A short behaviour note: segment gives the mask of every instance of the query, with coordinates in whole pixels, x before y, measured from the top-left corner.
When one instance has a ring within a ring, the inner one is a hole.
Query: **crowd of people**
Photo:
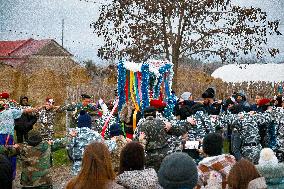
[[[213,189],[251,189],[284,188],[284,97],[280,94],[273,97],[265,97],[260,94],[256,96],[255,103],[250,104],[242,92],[231,94],[226,99],[216,100],[214,88],[208,88],[201,96],[203,101],[195,101],[193,95],[189,92],[185,92],[179,97],[175,97],[176,102],[169,117],[163,113],[168,104],[161,99],[151,99],[150,106],[140,111],[130,100],[118,111],[118,97],[107,103],[100,99],[95,103],[88,94],[82,94],[82,101],[58,106],[51,97],[46,98],[43,106],[31,107],[27,96],[21,97],[19,103],[11,99],[8,92],[0,92],[0,186],[4,188],[11,188],[16,175],[16,157],[21,163],[21,182],[22,188],[54,188],[49,170],[52,166],[52,152],[66,147],[69,157],[72,162],[71,173],[74,177],[66,185],[66,189],[117,188],[148,188]],[[63,138],[54,138],[55,115],[61,112],[72,112],[71,124]]]

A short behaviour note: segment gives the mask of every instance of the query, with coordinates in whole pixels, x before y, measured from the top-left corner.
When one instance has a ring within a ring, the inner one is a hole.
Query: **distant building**
[[[0,41],[0,62],[1,62],[25,73],[31,73],[42,68],[48,68],[52,70],[57,71],[64,73],[67,73],[69,70],[78,65],[72,58],[74,56],[58,44],[55,40],[51,39],[37,40],[31,38],[26,40],[8,41]]]
[[[225,82],[234,82],[232,83],[239,82],[259,81],[274,82],[283,82],[284,80],[284,64],[243,64],[239,65],[233,64],[228,64],[230,65],[225,65],[217,69],[212,73],[212,77],[217,78],[219,78]]]
[[[90,78],[87,73],[85,68],[81,66],[73,60],[73,55],[61,46],[53,39],[36,40],[34,39],[26,39],[28,40],[6,41],[0,41],[0,76],[0,91],[6,91],[10,92],[13,98],[18,99],[22,95],[26,95],[30,97],[35,104],[42,104],[47,96],[53,97],[58,104],[63,104],[67,97],[67,87],[69,87],[86,84],[90,82]]]

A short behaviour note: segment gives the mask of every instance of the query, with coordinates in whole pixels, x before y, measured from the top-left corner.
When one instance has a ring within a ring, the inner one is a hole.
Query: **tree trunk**
[[[178,68],[179,64],[178,66],[179,62],[179,49],[174,47],[173,50],[172,58],[173,68],[174,74],[172,86],[172,89],[177,93],[179,92],[178,89],[179,91],[178,86]]]

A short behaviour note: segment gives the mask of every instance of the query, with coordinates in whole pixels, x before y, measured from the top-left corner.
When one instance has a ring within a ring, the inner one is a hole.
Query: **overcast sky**
[[[102,63],[102,61],[96,56],[98,47],[102,43],[102,39],[98,38],[90,27],[90,23],[98,18],[100,4],[87,2],[78,0],[0,0],[0,40],[9,40],[26,39],[31,37],[35,39],[40,39],[53,38],[61,45],[61,31],[62,19],[64,19],[64,47],[72,53],[77,58],[81,60],[91,59],[98,63]],[[242,6],[256,6],[261,8],[266,11],[271,19],[280,19],[280,23],[284,24],[284,0],[232,0]],[[280,49],[281,53],[276,61],[280,59],[284,61],[284,36],[278,36],[271,39],[269,46],[274,46]],[[284,25],[280,26],[280,30],[284,35]],[[106,2],[103,0],[96,0],[100,2]]]

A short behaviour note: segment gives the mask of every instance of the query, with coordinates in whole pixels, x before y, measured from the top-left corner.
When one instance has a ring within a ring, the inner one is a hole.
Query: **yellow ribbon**
[[[132,71],[130,71],[130,90],[131,98],[133,102],[135,109],[134,113],[133,114],[133,132],[136,128],[136,117],[137,113],[139,110],[139,105],[137,104],[135,96],[133,92],[134,92],[135,88],[135,83],[134,72]]]

